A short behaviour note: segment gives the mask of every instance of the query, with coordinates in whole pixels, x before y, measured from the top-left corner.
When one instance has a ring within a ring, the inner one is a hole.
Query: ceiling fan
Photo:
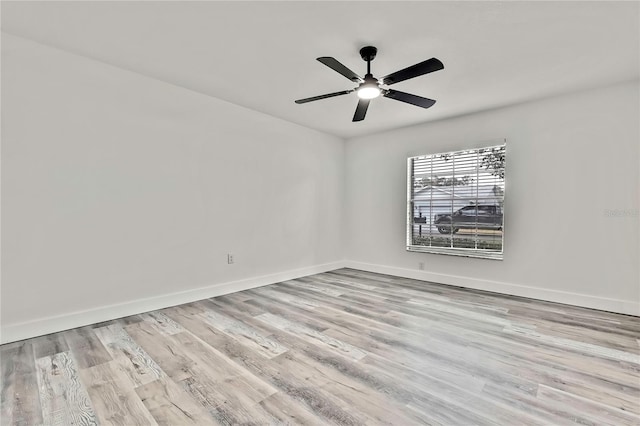
[[[352,121],[362,121],[365,117],[370,100],[381,95],[385,97],[424,108],[428,108],[435,104],[434,100],[411,94],[382,87],[384,85],[390,85],[422,75],[443,69],[444,67],[441,61],[436,58],[432,58],[393,73],[379,79],[374,78],[371,72],[371,62],[377,54],[377,48],[370,46],[366,46],[359,51],[363,60],[367,62],[367,72],[364,78],[358,75],[332,57],[319,57],[317,60],[352,81],[359,84],[357,88],[303,99],[296,100],[295,103],[300,104],[356,92],[359,99],[355,113]]]

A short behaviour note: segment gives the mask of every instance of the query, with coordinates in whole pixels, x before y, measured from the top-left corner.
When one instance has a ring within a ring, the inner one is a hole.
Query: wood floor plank
[[[266,313],[270,313],[287,320],[292,321],[319,332],[323,331],[331,327],[329,324],[314,315],[309,315],[309,310],[286,304],[278,299],[266,296],[260,296],[262,297],[249,299],[241,305],[245,311],[254,317]],[[227,305],[225,307],[227,310],[235,307]]]
[[[252,292],[261,296],[266,295],[280,300],[290,305],[303,308],[308,308],[312,309],[320,305],[312,299],[297,296],[288,292],[282,290],[281,286],[290,285],[297,286],[297,283],[293,282],[285,282],[279,287],[262,287],[255,290]]]
[[[598,403],[586,398],[582,397],[544,385],[540,385],[537,396],[541,401],[545,401],[551,406],[567,411],[569,416],[575,419],[576,423],[585,424],[592,422],[599,425],[617,426],[623,424],[631,424],[635,423],[640,425],[640,416],[624,410],[617,409],[609,405]]]
[[[214,310],[205,308],[201,316],[205,321],[214,327],[228,334],[244,344],[252,348],[267,358],[271,358],[286,352],[287,348],[283,347],[276,342],[263,335],[254,328],[219,313]]]
[[[563,409],[545,403],[535,396],[516,392],[508,388],[502,388],[498,385],[494,384],[487,384],[482,391],[483,397],[487,397],[494,404],[509,406],[515,408],[522,416],[533,417],[536,421],[546,425],[575,425],[574,419]]]
[[[158,311],[154,311],[156,312],[151,312],[140,315],[140,318],[151,323],[155,328],[164,333],[171,335],[179,333],[185,331],[181,326],[163,313]]]
[[[88,326],[83,328],[74,329],[63,332],[63,336],[73,356],[77,362],[79,368],[88,368],[103,363],[111,361],[112,359],[108,352],[95,334],[92,327]]]
[[[146,384],[136,388],[135,390],[137,394],[158,425],[164,426],[183,425],[213,425],[218,424],[204,408],[193,400],[185,390],[170,379],[164,378]]]
[[[386,313],[390,310],[388,306],[369,299],[358,298],[356,294],[346,293],[337,298],[331,298],[330,303],[334,304],[349,311],[356,312],[365,316],[373,316]],[[324,304],[329,303],[329,301],[326,297],[319,297],[316,292],[312,292],[296,286],[294,283],[279,283],[270,290],[291,295],[303,299],[309,300],[309,302]]]
[[[164,335],[147,322],[141,321],[141,322],[125,326],[125,330],[132,338],[153,360],[161,369],[167,375],[172,378],[175,382],[179,382],[187,378],[191,377],[194,361],[185,353],[177,342],[169,340],[169,336]]]
[[[539,341],[566,349],[569,349],[586,354],[601,357],[612,359],[618,361],[624,361],[636,364],[640,364],[640,354],[637,354],[592,344],[570,339],[539,333],[534,330],[511,326],[506,326],[503,331],[510,334],[519,334],[528,338]]]
[[[69,351],[69,347],[61,334],[57,333],[43,336],[32,339],[35,353],[35,358],[38,358],[55,355],[61,352],[65,352]]]
[[[318,285],[313,283],[307,282],[300,280],[295,281],[295,285],[300,288],[321,293],[333,297],[338,297],[342,296],[345,292],[345,290],[327,285]]]
[[[137,323],[143,320],[140,315],[131,315],[133,316],[124,317],[117,320],[117,321],[123,325],[128,325]]]
[[[74,360],[69,352],[62,352],[51,356],[44,357],[36,360],[43,417],[43,424],[64,426],[69,425],[89,426],[99,424],[86,388],[82,384],[78,374],[78,369]]]
[[[272,325],[277,328],[297,335],[301,335],[327,345],[356,360],[360,359],[367,355],[366,352],[354,346],[322,333],[305,326],[292,322],[269,313],[265,313],[255,317],[258,319]]]
[[[135,391],[129,379],[116,362],[108,362],[80,370],[80,377],[86,388],[100,425],[126,426],[135,425],[147,425],[151,426],[157,424]]]
[[[279,392],[263,400],[259,404],[263,410],[271,415],[275,420],[274,424],[293,425],[302,425],[319,426],[327,424],[327,420],[317,415],[286,393]]]
[[[42,423],[43,421],[38,382],[34,356],[34,349],[31,341],[24,341],[0,347],[1,382],[0,405],[0,424],[27,426]]]
[[[118,322],[107,326],[93,329],[95,334],[108,351],[111,357],[127,375],[130,382],[135,386],[139,386],[156,380],[165,376],[161,369],[148,353],[137,344]]]

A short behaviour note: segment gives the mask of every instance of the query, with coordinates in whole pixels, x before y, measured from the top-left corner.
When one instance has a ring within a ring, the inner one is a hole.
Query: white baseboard
[[[485,280],[468,277],[443,274],[417,270],[413,270],[389,266],[372,264],[354,261],[345,261],[345,267],[366,271],[413,279],[457,286],[541,300],[595,309],[629,315],[640,316],[640,302],[613,299],[581,294],[521,285],[495,281]]]
[[[0,343],[3,344],[83,326],[187,303],[280,282],[342,268],[345,262],[340,261],[273,274],[224,283],[220,283],[205,287],[130,301],[125,303],[104,306],[97,308],[37,319],[20,323],[2,325],[0,329]]]
[[[83,326],[187,303],[311,275],[346,267],[366,271],[419,280],[542,300],[630,315],[640,316],[640,303],[616,299],[605,298],[581,294],[480,279],[386,266],[353,261],[339,261],[325,264],[230,282],[179,292],[144,298],[120,304],[116,304],[13,324],[3,324],[0,330],[0,344],[8,343]]]

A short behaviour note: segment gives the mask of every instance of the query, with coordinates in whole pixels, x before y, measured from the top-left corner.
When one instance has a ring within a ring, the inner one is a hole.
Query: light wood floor
[[[306,424],[433,424],[456,425],[639,425],[640,419],[640,323],[639,318],[345,269],[2,346],[2,425],[71,425]]]

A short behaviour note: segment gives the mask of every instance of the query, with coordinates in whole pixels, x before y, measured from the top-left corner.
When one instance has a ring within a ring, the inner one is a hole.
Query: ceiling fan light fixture
[[[373,99],[381,95],[381,90],[376,83],[363,83],[357,90],[357,96],[361,99]]]
[[[357,90],[357,96],[361,99],[369,100],[378,97],[381,93],[381,89],[379,86],[378,80],[373,77],[370,73],[367,73],[364,78],[364,81],[360,85]]]

